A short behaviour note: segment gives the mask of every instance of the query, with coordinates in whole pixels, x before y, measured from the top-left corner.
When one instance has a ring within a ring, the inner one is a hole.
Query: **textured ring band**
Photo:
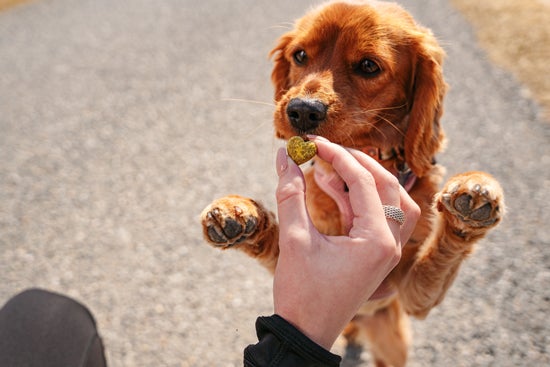
[[[386,218],[391,219],[395,221],[401,225],[405,222],[405,213],[399,208],[395,206],[387,205],[383,205],[384,213],[386,217]]]

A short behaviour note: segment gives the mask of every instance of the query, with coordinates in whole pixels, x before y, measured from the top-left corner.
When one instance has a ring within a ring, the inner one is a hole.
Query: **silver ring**
[[[386,218],[391,219],[395,221],[401,225],[405,222],[405,214],[402,209],[398,207],[389,205],[383,205],[384,213]]]

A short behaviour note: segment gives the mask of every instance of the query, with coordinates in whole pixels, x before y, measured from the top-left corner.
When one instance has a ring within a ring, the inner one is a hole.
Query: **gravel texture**
[[[243,347],[255,341],[253,326],[257,314],[271,314],[271,278],[258,264],[237,253],[216,251],[203,243],[197,216],[210,200],[232,192],[259,198],[274,209],[275,151],[282,144],[272,137],[270,65],[266,55],[276,40],[313,3],[298,0],[254,1],[47,0],[30,2],[0,12],[0,304],[24,288],[41,287],[71,295],[92,308],[107,348],[110,367],[187,366],[240,366]],[[447,97],[444,124],[451,144],[439,158],[450,174],[473,169],[491,171],[504,185],[509,211],[502,225],[481,242],[475,254],[466,263],[444,303],[422,321],[414,322],[414,337],[409,366],[541,366],[550,365],[550,230],[548,225],[550,182],[550,128],[533,102],[525,98],[524,90],[510,75],[490,64],[461,15],[444,0],[402,1],[420,22],[434,29],[448,53],[446,76],[452,88]],[[368,366],[368,353],[347,357],[344,366]]]

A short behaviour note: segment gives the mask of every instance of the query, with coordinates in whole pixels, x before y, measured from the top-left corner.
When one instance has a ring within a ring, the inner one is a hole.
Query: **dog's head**
[[[442,148],[443,133],[439,123],[446,86],[442,74],[443,51],[430,31],[416,24],[412,17],[400,7],[392,3],[354,1],[331,3],[322,6],[298,20],[294,29],[282,36],[271,53],[275,63],[271,78],[275,88],[276,108],[274,122],[277,136],[286,139],[294,135],[314,134],[323,136],[334,142],[359,149],[369,146],[387,150],[397,147],[404,152],[406,162],[416,175],[421,177],[430,169],[435,153]]]

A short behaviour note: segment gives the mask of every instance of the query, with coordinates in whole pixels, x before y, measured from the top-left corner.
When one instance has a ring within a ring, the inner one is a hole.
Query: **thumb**
[[[279,179],[276,194],[281,237],[290,232],[290,229],[302,229],[310,227],[310,222],[305,203],[305,181],[301,169],[288,157],[284,148],[280,148],[277,154],[277,172]]]

